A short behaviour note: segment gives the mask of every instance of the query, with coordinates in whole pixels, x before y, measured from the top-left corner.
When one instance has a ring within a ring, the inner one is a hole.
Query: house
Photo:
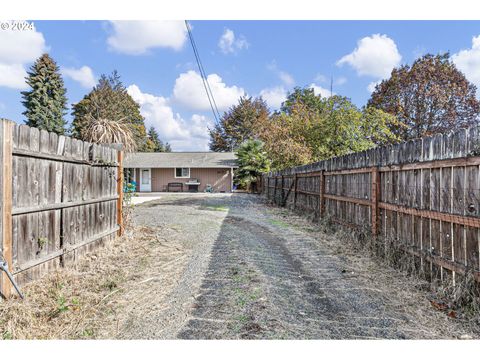
[[[125,154],[124,165],[126,181],[131,182],[136,181],[136,191],[143,192],[182,191],[199,192],[212,190],[214,192],[231,192],[233,188],[233,173],[237,166],[237,158],[233,152],[173,152],[155,153],[138,152]]]

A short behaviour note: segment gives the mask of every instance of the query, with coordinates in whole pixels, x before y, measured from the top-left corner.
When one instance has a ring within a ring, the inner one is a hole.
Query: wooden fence
[[[122,189],[123,185],[122,166],[123,153],[112,146],[102,146],[55,134],[0,119],[0,174],[1,204],[0,231],[2,255],[19,285],[23,284],[59,267],[71,265],[83,254],[113,238],[121,232]],[[13,290],[4,273],[1,282],[1,294],[7,298]]]
[[[341,225],[369,231],[379,247],[389,243],[412,256],[415,262],[427,275],[445,280],[470,271],[480,281],[480,262],[479,258],[480,238],[480,156],[480,128],[476,127],[388,146],[380,147],[274,173],[264,174],[262,183],[265,196],[276,204],[314,213],[318,217],[325,217]]]

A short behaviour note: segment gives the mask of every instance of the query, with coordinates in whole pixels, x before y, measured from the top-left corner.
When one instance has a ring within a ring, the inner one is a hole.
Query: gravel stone
[[[167,194],[160,199],[142,204],[135,208],[134,219],[138,225],[165,227],[173,229],[188,257],[179,280],[162,309],[138,318],[123,335],[127,338],[184,339],[379,339],[454,338],[469,333],[464,324],[432,309],[424,291],[417,290],[405,275],[376,263],[360,254],[339,253],[335,250],[341,244],[341,240],[332,235],[321,234],[316,226],[286,210],[268,206],[260,196],[240,193],[228,194]],[[144,299],[154,304],[156,299]]]

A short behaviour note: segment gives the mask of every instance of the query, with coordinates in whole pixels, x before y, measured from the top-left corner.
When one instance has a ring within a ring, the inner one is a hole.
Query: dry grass
[[[112,242],[105,247],[87,255],[76,264],[75,268],[61,270],[46,276],[23,287],[26,300],[13,299],[0,303],[0,335],[5,339],[68,339],[115,338],[122,330],[122,326],[127,322],[131,305],[137,299],[142,299],[142,293],[155,276],[166,280],[157,284],[165,294],[171,289],[171,280],[177,276],[164,266],[160,274],[152,274],[152,270],[158,272],[160,266],[183,258],[183,252],[179,245],[165,239],[161,236],[167,229],[141,227],[130,230],[127,235]]]
[[[470,332],[480,334],[480,288],[470,271],[464,276],[456,274],[454,282],[452,276],[444,273],[443,281],[440,281],[440,268],[430,270],[430,265],[427,261],[422,264],[420,259],[399,248],[395,239],[380,239],[376,242],[372,240],[369,230],[361,231],[346,231],[340,228],[336,231],[336,235],[342,239],[342,243],[347,249],[352,249],[360,255],[369,257],[381,266],[390,268],[403,274],[401,281],[395,281],[403,289],[398,289],[406,296],[411,289],[420,290],[416,295],[424,301],[428,300],[433,308],[441,312],[446,316],[459,321]]]
[[[419,259],[395,246],[395,242],[384,239],[385,243],[380,246],[373,244],[372,246],[364,245],[358,239],[360,234],[348,233],[341,231],[339,235],[345,242],[346,246],[350,246],[358,251],[364,257],[369,256],[376,264],[388,270],[382,276],[391,284],[392,292],[388,298],[397,298],[400,302],[406,299],[410,299],[419,304],[423,304],[424,308],[417,312],[417,318],[420,322],[431,325],[432,329],[443,327],[443,331],[451,336],[459,333],[459,337],[466,334],[480,334],[480,293],[472,275],[468,274],[464,277],[456,276],[457,282],[453,284],[452,279],[439,281],[440,273],[439,269],[435,270],[431,274],[429,268],[430,264],[426,262],[422,265]],[[399,309],[408,306],[409,302],[399,305]],[[371,239],[367,234],[366,239]]]
[[[303,231],[307,231],[324,244],[336,255],[348,260],[351,268],[347,269],[373,285],[378,291],[378,296],[385,297],[384,303],[388,305],[399,314],[415,313],[415,320],[407,331],[420,331],[427,337],[435,338],[437,334],[442,334],[446,338],[456,337],[461,338],[480,337],[480,293],[478,285],[470,274],[461,277],[457,275],[455,284],[450,280],[442,284],[438,281],[429,281],[425,267],[421,267],[418,260],[409,254],[395,246],[395,240],[383,239],[383,243],[373,241],[368,229],[357,231],[340,226],[327,217],[319,220],[311,214],[307,216],[301,213],[273,207],[274,211],[280,215],[283,221]]]

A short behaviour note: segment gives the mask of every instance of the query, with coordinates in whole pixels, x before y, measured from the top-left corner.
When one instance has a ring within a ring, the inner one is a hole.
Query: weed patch
[[[274,219],[270,219],[268,220],[272,225],[279,226],[284,228],[288,228],[290,225],[287,223],[281,220]]]
[[[228,212],[229,210],[229,208],[225,206],[219,205],[210,205],[203,207],[203,209],[213,211],[221,211]]]
[[[26,300],[14,298],[3,301],[0,305],[0,334],[3,339],[93,339],[115,331],[123,307],[129,305],[129,300],[122,297],[138,285],[138,277],[142,275],[142,268],[147,267],[151,258],[158,258],[154,253],[156,248],[152,245],[152,239],[157,239],[158,230],[145,227],[137,227],[127,232],[125,236],[114,240],[105,247],[87,255],[72,267],[58,270],[26,285],[22,289]],[[161,249],[163,257],[170,250],[164,243],[156,247]]]

